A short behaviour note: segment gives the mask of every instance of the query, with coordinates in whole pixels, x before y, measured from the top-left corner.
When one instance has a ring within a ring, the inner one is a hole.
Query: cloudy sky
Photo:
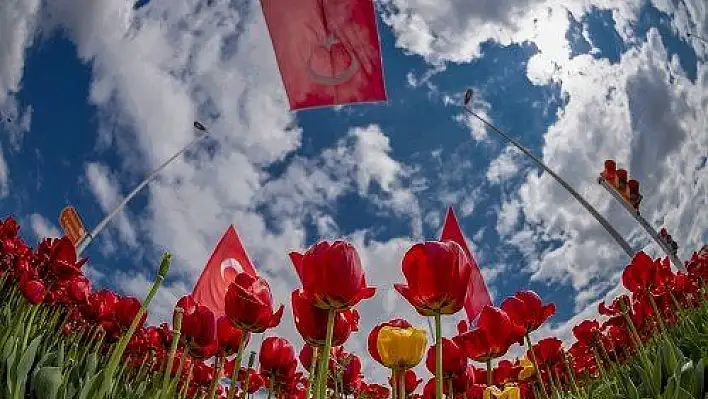
[[[497,304],[520,288],[532,289],[558,305],[558,314],[538,335],[556,334],[565,339],[575,321],[595,314],[597,302],[618,292],[618,275],[629,259],[602,229],[557,183],[460,110],[461,93],[467,85],[477,92],[473,107],[522,142],[567,180],[618,228],[634,249],[658,255],[658,248],[595,181],[605,159],[614,158],[642,183],[642,213],[655,227],[666,226],[680,244],[679,256],[685,259],[708,239],[708,133],[708,42],[687,35],[688,31],[708,38],[708,4],[703,0],[571,0],[562,2],[551,0],[377,0],[388,102],[290,113],[259,3],[250,0],[61,0],[0,0],[0,211],[18,217],[28,242],[58,235],[58,211],[71,203],[91,228],[143,177],[193,137],[192,120],[201,120],[213,135],[171,166],[126,209],[85,253],[90,257],[88,272],[95,287],[110,287],[124,294],[145,296],[162,251],[169,249],[175,256],[169,279],[152,306],[151,322],[169,319],[176,299],[190,291],[215,244],[231,222],[237,227],[258,271],[270,281],[278,301],[286,302],[299,283],[286,253],[305,248],[320,239],[346,238],[357,246],[372,285],[379,287],[375,298],[362,304],[362,328],[346,346],[363,355],[367,374],[380,383],[385,377],[364,352],[366,334],[375,323],[403,316],[424,327],[425,323],[391,287],[402,280],[400,257],[414,242],[438,237],[446,206],[453,205]],[[281,326],[273,331],[300,345],[289,308]],[[459,316],[446,318],[445,330],[451,333]]]

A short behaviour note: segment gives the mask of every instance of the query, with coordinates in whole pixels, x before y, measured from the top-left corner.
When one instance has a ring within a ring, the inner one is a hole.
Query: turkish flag
[[[386,101],[386,96],[380,46],[373,0],[260,0],[289,102],[291,110],[356,103]]]
[[[237,274],[244,272],[256,277],[255,270],[242,244],[238,234],[233,226],[229,226],[214,250],[194,288],[192,294],[197,302],[213,311],[216,317],[220,317],[224,312],[225,293]]]
[[[476,319],[485,305],[492,305],[492,301],[488,291],[483,277],[474,257],[469,249],[451,205],[447,212],[440,241],[450,240],[458,243],[464,250],[471,262],[472,270],[470,277],[465,305],[465,310],[470,324],[473,324]]]

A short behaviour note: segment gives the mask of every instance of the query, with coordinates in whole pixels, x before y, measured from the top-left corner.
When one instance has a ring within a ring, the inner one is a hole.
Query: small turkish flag
[[[483,277],[474,257],[469,249],[451,205],[447,212],[440,241],[444,241],[448,240],[456,242],[462,247],[471,262],[472,269],[469,282],[467,295],[465,303],[465,310],[470,324],[473,324],[477,317],[481,312],[485,305],[492,305],[492,301],[488,291]]]
[[[386,96],[380,46],[373,0],[260,0],[289,102],[291,110],[356,103],[386,101]]]
[[[194,288],[192,294],[197,302],[207,307],[218,317],[224,314],[225,293],[237,274],[244,272],[256,277],[255,270],[248,256],[234,227],[230,225],[214,250]]]

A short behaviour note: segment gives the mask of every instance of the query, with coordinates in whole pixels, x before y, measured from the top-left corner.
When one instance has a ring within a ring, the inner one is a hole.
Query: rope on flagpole
[[[194,121],[194,129],[198,132],[197,136],[181,149],[157,168],[130,192],[120,203],[116,205],[106,217],[98,223],[98,224],[86,237],[79,245],[76,250],[77,258],[86,248],[103,230],[108,224],[140,191],[152,181],[157,178],[160,173],[172,162],[190,149],[195,144],[203,138],[209,136],[209,131],[199,121]]]
[[[491,123],[470,109],[468,105],[472,98],[473,94],[472,89],[466,89],[463,107],[464,111],[478,119],[509,142],[526,155],[567,190],[601,225],[607,231],[630,258],[634,256],[635,252],[627,242],[605,218],[563,179],[530,152],[518,142]]]

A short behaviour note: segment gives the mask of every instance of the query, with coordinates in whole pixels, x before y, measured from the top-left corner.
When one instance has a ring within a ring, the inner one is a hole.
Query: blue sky
[[[707,44],[686,35],[689,30],[708,38],[708,14],[702,1],[660,2],[572,1],[562,7],[543,0],[506,0],[486,8],[460,0],[442,0],[434,7],[421,0],[389,0],[377,3],[389,103],[290,113],[258,2],[161,0],[131,4],[113,0],[57,1],[43,7],[39,1],[0,0],[0,32],[11,39],[0,50],[0,141],[4,163],[0,163],[1,213],[17,216],[29,243],[58,232],[58,212],[71,203],[91,228],[142,178],[192,137],[191,121],[198,119],[210,128],[213,136],[173,165],[135,200],[86,252],[94,287],[108,286],[127,294],[144,296],[162,250],[169,249],[176,255],[171,275],[153,307],[152,321],[167,320],[176,299],[191,289],[214,245],[230,222],[237,227],[260,272],[268,277],[279,301],[286,301],[298,282],[286,257],[288,251],[302,249],[322,238],[347,238],[356,244],[373,285],[380,287],[377,297],[363,305],[362,331],[347,345],[360,352],[370,326],[398,315],[422,322],[391,286],[402,279],[399,259],[414,241],[437,238],[446,207],[453,204],[497,303],[520,288],[531,288],[558,305],[558,315],[538,334],[566,336],[574,320],[594,315],[597,302],[618,292],[618,274],[627,260],[619,248],[569,195],[491,132],[461,114],[461,93],[467,86],[476,88],[475,109],[524,143],[564,177],[611,221],[635,248],[658,254],[657,249],[594,181],[605,158],[618,159],[643,184],[643,214],[654,226],[666,226],[679,242],[684,260],[707,240],[706,166],[708,89]],[[289,314],[276,332],[298,341]],[[452,332],[452,317],[445,328]]]

